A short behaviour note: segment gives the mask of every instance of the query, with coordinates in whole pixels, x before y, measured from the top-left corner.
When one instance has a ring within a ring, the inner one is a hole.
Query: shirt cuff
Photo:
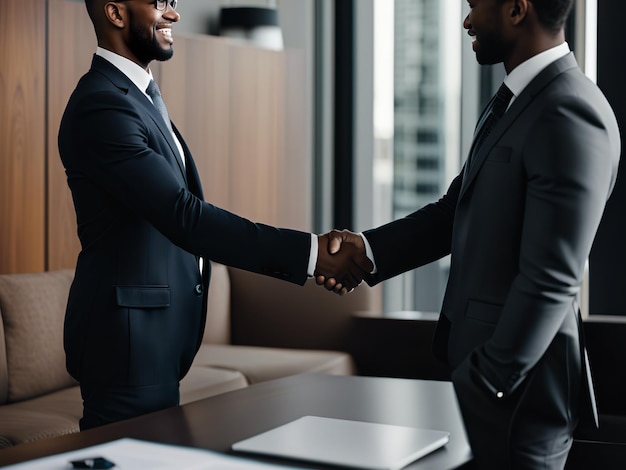
[[[313,277],[315,272],[316,265],[318,256],[318,239],[317,235],[312,233],[311,236],[311,240],[309,260],[308,264],[307,273],[309,277]]]
[[[376,274],[377,272],[377,268],[372,249],[367,239],[364,235],[363,233],[359,233],[364,242],[366,252],[366,256],[369,258],[373,265],[373,270],[369,273],[372,274]]]

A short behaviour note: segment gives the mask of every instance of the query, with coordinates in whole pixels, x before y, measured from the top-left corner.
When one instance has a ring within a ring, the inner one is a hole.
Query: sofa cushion
[[[245,378],[240,372],[207,367],[195,367],[194,365],[180,383],[180,403],[181,405],[226,392],[246,387],[248,383]]]
[[[216,367],[241,372],[250,384],[302,373],[322,373],[334,375],[354,375],[356,371],[354,363],[350,355],[342,352],[317,350],[285,349],[248,346],[218,345],[203,344],[200,349],[194,361],[194,366]]]
[[[43,273],[0,275],[0,308],[4,323],[8,376],[8,395],[7,402],[15,402],[65,388],[76,384],[65,369],[65,355],[63,347],[63,325],[66,305],[73,276],[73,270],[62,270]]]
[[[29,400],[5,405],[0,407],[0,449],[45,438],[58,436],[73,433],[79,431],[79,420],[82,415],[82,402],[79,386],[73,386],[68,388]],[[181,404],[187,403],[211,396],[245,387],[249,384],[240,372],[203,367],[192,367],[187,376],[180,383]]]
[[[80,390],[77,385],[26,401],[4,405],[0,407],[0,448],[34,441],[41,439],[78,432],[79,428],[78,422],[82,414],[82,401],[80,395]]]

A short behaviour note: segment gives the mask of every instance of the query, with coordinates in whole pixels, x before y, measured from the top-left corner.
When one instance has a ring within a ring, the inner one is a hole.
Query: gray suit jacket
[[[571,53],[548,66],[519,95],[473,159],[472,166],[457,176],[441,199],[400,220],[364,233],[372,247],[379,272],[367,281],[373,284],[451,253],[450,273],[438,328],[433,345],[435,353],[449,364],[467,427],[480,427],[486,413],[501,417],[502,432],[507,432],[506,417],[498,408],[500,401],[508,401],[512,409],[525,410],[520,401],[539,407],[547,423],[575,423],[580,384],[581,362],[577,323],[578,308],[575,300],[582,282],[583,270],[606,203],[616,178],[620,149],[620,137],[613,111],[599,89],[583,75]],[[471,410],[482,406],[479,414]]]

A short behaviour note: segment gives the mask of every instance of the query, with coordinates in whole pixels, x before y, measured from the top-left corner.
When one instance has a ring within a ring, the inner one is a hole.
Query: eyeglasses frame
[[[155,8],[159,11],[163,11],[167,10],[167,6],[169,5],[173,10],[176,10],[178,0],[154,0],[154,4]],[[163,2],[164,6],[163,8],[159,8],[158,4]]]

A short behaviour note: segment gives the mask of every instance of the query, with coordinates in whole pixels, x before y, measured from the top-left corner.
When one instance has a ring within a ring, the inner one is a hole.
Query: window
[[[465,156],[464,148],[467,144],[461,133],[467,117],[473,124],[478,112],[478,97],[462,102],[462,93],[478,95],[478,66],[465,67],[462,48],[472,49],[464,39],[462,26],[466,5],[465,0],[374,0],[374,132],[374,193],[388,198],[374,206],[380,212],[373,215],[376,224],[402,217],[439,198],[458,171]],[[388,312],[402,310],[439,311],[448,275],[449,260],[447,258],[389,280],[384,285],[384,310]],[[461,78],[461,73],[476,75],[470,79]],[[385,170],[384,177],[378,174],[381,168]],[[378,154],[379,149],[386,149],[385,154]],[[390,71],[384,76],[381,69]],[[394,63],[389,66],[390,56]]]

